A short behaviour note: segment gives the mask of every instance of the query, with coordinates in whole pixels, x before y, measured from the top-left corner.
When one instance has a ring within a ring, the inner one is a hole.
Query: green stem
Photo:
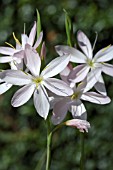
[[[51,156],[51,146],[52,136],[52,132],[50,130],[50,123],[48,119],[47,121],[47,152],[46,165],[46,170],[50,170]]]
[[[46,166],[46,170],[50,170],[50,166],[51,158],[51,145],[52,133],[49,133],[47,137],[47,155]]]
[[[81,152],[80,165],[80,170],[84,170],[84,133],[79,134],[81,135]]]
[[[54,128],[51,132],[50,129],[50,123],[48,118],[46,122],[47,124],[47,153],[46,166],[46,170],[50,170],[51,156],[51,147],[52,135],[55,131],[64,125],[66,124],[64,123],[62,123]]]

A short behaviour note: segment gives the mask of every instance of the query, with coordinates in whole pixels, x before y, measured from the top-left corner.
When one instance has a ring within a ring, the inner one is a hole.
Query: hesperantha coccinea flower
[[[70,56],[65,57],[67,56],[58,57],[53,60],[45,67],[41,73],[40,72],[41,64],[41,60],[38,53],[29,48],[29,45],[28,48],[26,46],[26,52],[25,50],[26,58],[26,65],[28,69],[29,71],[30,69],[31,74],[20,70],[7,70],[2,72],[4,73],[1,73],[1,79],[7,83],[14,84],[12,85],[24,86],[15,93],[13,97],[11,102],[14,107],[18,107],[22,105],[28,101],[31,97],[34,92],[34,105],[39,115],[45,119],[47,118],[50,106],[49,101],[48,95],[46,89],[46,88],[53,92],[54,93],[61,96],[65,96],[72,95],[73,91],[66,83],[61,80],[55,78],[51,78],[61,72],[67,65],[70,59]]]
[[[113,65],[105,63],[108,61],[112,59],[113,59],[113,46],[109,46],[102,49],[95,54],[93,58],[93,49],[89,40],[85,34],[81,31],[79,31],[77,35],[78,42],[79,46],[83,52],[83,53],[78,50],[75,48],[67,46],[61,45],[56,46],[56,50],[57,52],[60,56],[64,54],[68,54],[72,57],[70,57],[70,61],[75,63],[79,63],[80,65],[77,66],[73,71],[73,76],[75,73],[75,80],[74,78],[75,83],[82,81],[87,75],[87,82],[92,79],[92,80],[90,83],[90,87],[88,83],[86,87],[87,91],[88,90],[95,85],[96,90],[103,94],[104,95],[106,95],[106,92],[104,83],[103,79],[101,75],[102,72],[111,76],[113,76]]]
[[[86,79],[78,84],[78,87],[73,80],[70,81],[70,77],[67,75],[70,75],[72,70],[68,69],[70,68],[69,67],[65,68],[61,74],[61,76],[66,83],[69,84],[73,91],[73,94],[69,96],[63,97],[62,98],[60,97],[58,101],[58,98],[54,104],[53,109],[52,121],[54,125],[61,123],[62,121],[65,117],[68,111],[70,111],[71,112],[74,119],[81,119],[86,120],[87,118],[87,112],[85,107],[81,100],[90,101],[88,102],[99,104],[106,104],[110,102],[110,98],[107,96],[105,96],[96,92],[90,91],[91,92],[86,91],[87,82]],[[74,80],[74,77],[73,78]]]
[[[42,31],[39,36],[39,37],[35,43],[36,44],[34,44],[36,33],[37,28],[36,26],[36,22],[34,22],[34,24],[30,32],[29,36],[28,36],[24,33],[25,34],[21,34],[21,39],[22,43],[20,43],[20,42],[16,37],[14,33],[13,34],[14,39],[16,43],[16,47],[12,46],[11,44],[7,43],[10,47],[0,47],[0,54],[2,54],[6,56],[1,56],[0,59],[0,63],[11,63],[11,65],[13,65],[18,69],[23,69],[23,61],[25,54],[25,45],[28,44],[34,49],[38,49],[37,48],[40,44],[42,40],[43,35]]]

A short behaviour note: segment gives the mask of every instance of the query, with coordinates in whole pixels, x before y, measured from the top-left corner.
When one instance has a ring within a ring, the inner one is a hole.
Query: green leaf
[[[65,14],[65,25],[67,37],[67,44],[70,46],[72,46],[71,38],[72,26],[71,20],[66,10],[64,8],[63,10]]]
[[[37,14],[37,38],[38,40],[39,35],[41,31],[41,21],[39,12],[36,8]]]

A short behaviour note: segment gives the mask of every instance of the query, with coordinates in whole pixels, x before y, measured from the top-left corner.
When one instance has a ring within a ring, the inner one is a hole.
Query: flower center
[[[87,62],[90,67],[94,67],[94,62],[92,60],[88,59]]]
[[[42,82],[43,78],[41,77],[37,77],[33,79],[33,81],[36,85],[38,88],[38,85]]]
[[[75,92],[77,93],[73,93],[72,97],[71,95],[71,100],[78,99],[80,94],[80,92]]]

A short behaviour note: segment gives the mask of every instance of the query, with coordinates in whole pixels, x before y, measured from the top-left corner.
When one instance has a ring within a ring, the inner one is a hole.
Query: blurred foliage
[[[87,34],[93,44],[95,37],[95,32],[98,32],[98,38],[94,52],[112,43],[113,41],[113,3],[109,0],[92,0],[94,1],[86,0],[87,1],[79,0],[47,0],[49,1],[41,0],[1,0],[0,7],[0,45],[3,46],[5,41],[15,44],[12,37],[12,32],[15,32],[16,36],[20,39],[20,35],[24,30],[24,23],[26,23],[26,32],[28,33],[33,25],[33,21],[36,20],[36,8],[38,9],[41,15],[42,28],[44,32],[44,37],[48,49],[47,52],[47,57],[48,61],[56,56],[57,56],[53,47],[58,44],[66,44],[65,21],[63,9],[67,10],[73,22],[74,37],[72,34],[73,43],[76,43],[76,32],[80,29]],[[11,98],[16,90],[16,87],[11,89],[5,94],[0,96],[0,170],[36,170],[45,169],[46,127],[44,120],[38,116],[33,106],[32,100],[18,109],[14,108],[10,105]],[[85,103],[88,111],[88,119],[91,124],[91,128],[85,139],[85,150],[86,154],[85,165],[86,170],[113,170],[113,112],[113,101],[109,105],[101,106],[94,104]],[[51,170],[79,170],[80,148],[80,140],[78,131],[68,127],[64,127],[55,133],[53,137]],[[105,76],[107,91],[108,89],[108,95],[113,99],[113,80],[109,77]],[[7,68],[7,65],[0,65],[1,68]],[[68,117],[72,117],[69,114]]]

